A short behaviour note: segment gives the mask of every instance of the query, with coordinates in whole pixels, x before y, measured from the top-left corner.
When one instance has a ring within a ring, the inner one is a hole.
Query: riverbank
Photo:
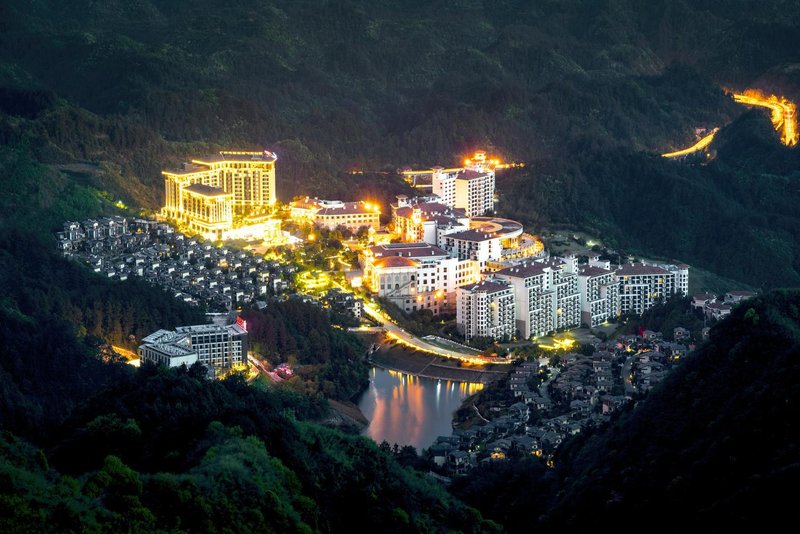
[[[370,363],[378,367],[411,375],[439,380],[487,384],[499,379],[506,375],[510,368],[506,365],[468,365],[458,361],[413,350],[405,346],[389,345],[382,344],[378,350],[371,354],[369,359]]]
[[[327,418],[321,422],[327,426],[354,433],[359,434],[363,433],[370,424],[369,420],[355,403],[348,401],[340,401],[329,399],[328,402],[331,409]]]

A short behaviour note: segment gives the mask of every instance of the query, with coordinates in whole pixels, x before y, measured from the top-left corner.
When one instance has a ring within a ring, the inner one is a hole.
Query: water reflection
[[[373,367],[369,388],[360,399],[359,408],[371,422],[365,433],[378,443],[384,440],[392,444],[412,445],[418,449],[430,446],[439,435],[450,435],[452,431],[451,423],[453,414],[459,407],[464,398],[482,389],[483,385],[478,384],[429,379]]]

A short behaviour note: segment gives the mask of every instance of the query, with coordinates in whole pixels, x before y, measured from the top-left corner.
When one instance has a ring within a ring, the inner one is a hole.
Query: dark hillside
[[[689,524],[702,531],[721,532],[768,529],[779,526],[791,509],[791,489],[800,475],[800,452],[796,439],[800,417],[800,291],[775,291],[736,307],[732,317],[712,328],[710,341],[694,353],[647,397],[605,428],[573,439],[564,446],[551,472],[531,466],[509,467],[512,484],[504,484],[502,476],[490,477],[487,485],[478,473],[456,493],[482,508],[486,514],[501,520],[513,531],[529,531],[532,519],[548,531],[558,531],[567,526],[574,531],[606,531],[624,524],[649,525],[650,530],[673,532]],[[529,497],[522,497],[517,493],[528,487],[537,488]],[[485,506],[485,495],[494,495]]]

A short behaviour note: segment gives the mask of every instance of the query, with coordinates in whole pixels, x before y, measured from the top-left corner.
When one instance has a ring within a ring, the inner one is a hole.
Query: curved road
[[[476,350],[468,352],[469,349],[465,348],[463,352],[447,349],[430,343],[411,334],[392,321],[388,315],[368,302],[364,302],[364,310],[367,316],[381,324],[389,336],[406,345],[421,351],[431,353],[442,357],[453,358],[478,364],[497,363],[509,363],[506,359],[492,358],[483,356]]]
[[[781,142],[787,146],[796,146],[800,140],[800,132],[798,132],[796,105],[788,99],[774,95],[766,96],[755,90],[747,90],[743,93],[736,93],[732,95],[735,102],[740,104],[767,108],[771,113],[770,119],[776,130],[781,131]],[[719,128],[715,128],[711,133],[702,138],[692,146],[681,150],[662,154],[663,158],[680,158],[705,149],[713,140]]]

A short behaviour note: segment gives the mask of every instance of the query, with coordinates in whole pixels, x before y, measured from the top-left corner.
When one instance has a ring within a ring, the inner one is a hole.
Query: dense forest
[[[498,530],[497,526],[481,519],[480,513],[461,504],[423,476],[401,467],[394,458],[368,439],[338,432],[304,421],[321,413],[323,407],[287,390],[254,388],[237,376],[223,381],[207,381],[203,369],[166,370],[147,366],[135,373],[125,373],[47,430],[49,435],[38,440],[39,448],[5,430],[0,437],[0,527],[5,532],[153,532],[339,532],[367,527],[392,532],[446,531],[479,532]]]
[[[110,198],[134,206],[159,207],[162,191],[159,169],[188,155],[221,146],[269,146],[279,154],[278,193],[284,201],[299,193],[350,199],[354,190],[387,203],[395,193],[408,192],[394,170],[404,165],[452,164],[478,146],[529,166],[499,175],[500,211],[523,221],[534,231],[544,226],[567,225],[590,230],[612,245],[687,262],[761,288],[800,284],[800,255],[797,248],[798,150],[781,147],[761,110],[749,114],[722,90],[755,87],[800,101],[800,7],[792,3],[731,0],[635,2],[631,0],[447,1],[434,2],[237,0],[232,2],[155,0],[63,3],[50,0],[11,1],[0,7],[0,145],[0,165],[9,184],[33,172],[65,193],[54,206],[65,213]],[[732,124],[713,151],[716,156],[710,166],[663,161],[656,154],[691,144],[696,129]],[[23,188],[17,199],[40,199],[42,191]],[[32,159],[48,166],[19,165]]]
[[[315,424],[328,414],[326,397],[348,399],[365,386],[367,375],[362,346],[352,335],[332,327],[325,311],[301,302],[280,303],[264,311],[246,310],[256,347],[270,357],[292,357],[304,370],[296,387],[268,388],[248,384],[237,374],[223,381],[209,381],[202,366],[173,370],[145,366],[140,369],[101,356],[101,345],[107,341],[125,345],[156,328],[203,321],[202,312],[141,281],[113,282],[58,256],[49,240],[28,232],[0,230],[0,486],[0,529],[4,532],[247,532],[341,532],[363,526],[395,532],[482,532],[500,529],[422,475],[401,466],[394,456],[369,440]]]
[[[528,532],[537,525],[544,532],[568,530],[578,532],[610,531],[624,524],[646,525],[657,532],[674,532],[690,524],[706,533],[776,529],[791,508],[791,492],[786,490],[798,481],[800,399],[800,290],[773,291],[735,308],[733,315],[712,328],[709,341],[696,350],[642,401],[622,413],[604,428],[580,434],[560,447],[552,471],[533,460],[479,469],[457,483],[454,492],[514,532]]]
[[[250,349],[275,364],[287,361],[295,367],[296,375],[289,383],[303,386],[303,391],[321,394],[328,398],[349,400],[364,390],[368,383],[368,366],[364,357],[366,349],[360,339],[344,331],[340,326],[332,324],[330,314],[316,305],[295,300],[273,302],[264,310],[245,309],[241,316],[247,321]]]

